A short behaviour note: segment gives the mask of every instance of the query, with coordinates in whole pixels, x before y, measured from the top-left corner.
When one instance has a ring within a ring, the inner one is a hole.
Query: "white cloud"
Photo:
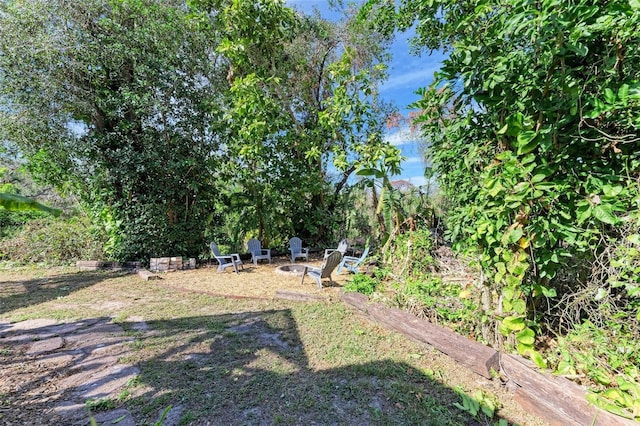
[[[385,141],[395,146],[406,144],[411,144],[415,142],[419,139],[419,135],[411,131],[408,127],[404,127],[400,129],[386,134]]]
[[[392,72],[392,77],[381,85],[380,92],[386,92],[391,90],[404,89],[410,89],[414,91],[419,88],[427,86],[433,80],[434,72],[440,68],[439,64],[436,64],[419,70],[406,72],[401,74],[396,74]]]
[[[411,156],[413,157],[409,157],[402,163],[405,164],[422,164],[423,162],[423,161],[422,157],[416,156]]]

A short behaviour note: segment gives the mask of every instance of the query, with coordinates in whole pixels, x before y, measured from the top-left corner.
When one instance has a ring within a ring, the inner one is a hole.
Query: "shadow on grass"
[[[0,360],[7,371],[20,373],[5,383],[0,382],[0,412],[7,421],[26,421],[30,424],[49,424],[54,408],[74,407],[73,424],[89,417],[84,404],[92,396],[98,398],[94,408],[118,412],[109,422],[128,417],[136,424],[155,424],[166,410],[165,425],[270,425],[274,424],[369,425],[468,425],[493,424],[489,420],[474,416],[455,406],[462,401],[458,393],[439,382],[431,372],[419,371],[408,363],[386,359],[370,360],[369,341],[358,334],[316,343],[309,333],[302,337],[291,309],[278,309],[149,321],[125,321],[116,326],[107,318],[95,318],[63,324],[46,324],[29,328],[0,331]],[[58,348],[33,354],[34,342],[54,344],[60,338]],[[6,390],[12,380],[19,381],[10,391]]]
[[[119,272],[89,271],[83,271],[77,273],[61,274],[48,277],[34,278],[25,280],[13,281],[8,281],[0,280],[0,315],[4,314],[10,311],[42,303],[64,297],[74,292],[94,285],[104,280],[129,274],[129,272],[123,271]]]
[[[140,353],[156,353],[137,364],[141,371],[135,384],[145,392],[127,401],[138,421],[153,423],[166,408],[171,406],[170,417],[179,424],[267,425],[276,424],[360,424],[479,425],[478,419],[453,405],[462,401],[460,395],[431,377],[406,363],[389,360],[368,361],[357,364],[325,369],[311,367],[295,321],[289,310],[268,311],[186,318],[152,322],[148,324],[153,332],[140,336],[135,345]],[[341,364],[341,359],[365,350],[358,342],[345,342],[339,345],[324,348],[321,358],[328,364]]]

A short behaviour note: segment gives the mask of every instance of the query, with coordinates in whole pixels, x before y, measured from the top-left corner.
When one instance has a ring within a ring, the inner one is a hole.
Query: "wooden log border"
[[[487,346],[459,335],[451,330],[421,319],[409,313],[377,303],[369,303],[368,296],[358,293],[348,293],[342,292],[340,296],[343,302],[386,328],[399,332],[417,341],[429,344],[477,374],[490,379],[499,373],[515,385],[514,400],[526,410],[535,414],[552,425],[638,426],[638,422],[615,415],[592,406],[586,399],[586,389],[569,380],[537,369],[534,364],[520,356],[500,353]]]
[[[91,261],[81,260],[76,262],[76,268],[84,270],[138,270],[142,266],[140,262],[117,262],[95,261]]]

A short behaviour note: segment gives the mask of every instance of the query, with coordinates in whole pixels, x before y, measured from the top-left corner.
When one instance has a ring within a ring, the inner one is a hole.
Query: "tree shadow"
[[[167,407],[172,406],[171,413],[180,424],[222,424],[229,425],[314,424],[333,425],[372,424],[471,425],[480,424],[477,419],[454,405],[462,400],[460,395],[428,375],[403,362],[380,360],[325,369],[320,366],[311,366],[295,320],[288,309],[154,321],[148,324],[152,332],[139,336],[137,343],[142,350],[157,350],[157,355],[139,363],[138,389],[144,390],[129,402],[143,422],[153,423]],[[325,356],[331,362],[339,361],[346,351],[359,351],[358,345],[326,352]]]
[[[8,384],[0,384],[0,410],[8,421],[20,418],[34,424],[88,423],[87,401],[95,401],[92,414],[99,424],[109,424],[128,418],[134,424],[155,424],[165,412],[164,424],[265,425],[279,424],[366,425],[416,424],[425,425],[477,425],[485,422],[456,406],[462,399],[457,392],[442,384],[433,374],[419,370],[407,363],[384,359],[348,365],[343,361],[365,349],[347,340],[334,347],[324,347],[322,355],[309,353],[304,341],[315,337],[310,335],[301,336],[296,320],[288,308],[148,321],[127,321],[114,325],[109,318],[95,318],[63,324],[46,324],[26,330],[0,330],[0,361],[9,372],[32,368],[31,374],[13,378],[20,381],[11,392],[1,389]],[[340,366],[328,369],[325,364]]]
[[[59,274],[54,276],[11,281],[5,280],[0,281],[0,315],[21,308],[42,303],[60,298],[87,287],[92,286],[104,280],[118,277],[130,274],[130,272],[124,271],[82,271],[77,273]]]

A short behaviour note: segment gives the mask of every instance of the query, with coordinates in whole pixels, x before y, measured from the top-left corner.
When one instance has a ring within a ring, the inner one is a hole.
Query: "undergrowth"
[[[588,284],[578,287],[555,306],[556,312],[549,312],[544,315],[561,317],[562,328],[554,328],[547,324],[542,335],[537,338],[535,344],[552,372],[587,387],[589,401],[600,408],[627,418],[640,419],[640,339],[638,305],[637,299],[619,289],[625,286],[636,290],[639,252],[633,244],[611,250],[615,271],[605,274],[609,285],[597,284],[598,280],[592,279]],[[375,299],[400,308],[433,322],[447,327],[461,334],[485,342],[481,331],[488,314],[482,310],[481,292],[471,283],[449,282],[437,269],[431,234],[423,231],[400,236],[389,247],[385,263],[371,276],[356,274],[344,290],[361,292]],[[539,331],[544,328],[532,323]]]
[[[10,237],[0,240],[0,260],[20,264],[68,265],[78,260],[105,260],[105,255],[102,249],[104,245],[104,239],[102,233],[98,230],[84,217],[74,217],[66,219],[54,219],[46,217],[30,221],[25,224]]]

